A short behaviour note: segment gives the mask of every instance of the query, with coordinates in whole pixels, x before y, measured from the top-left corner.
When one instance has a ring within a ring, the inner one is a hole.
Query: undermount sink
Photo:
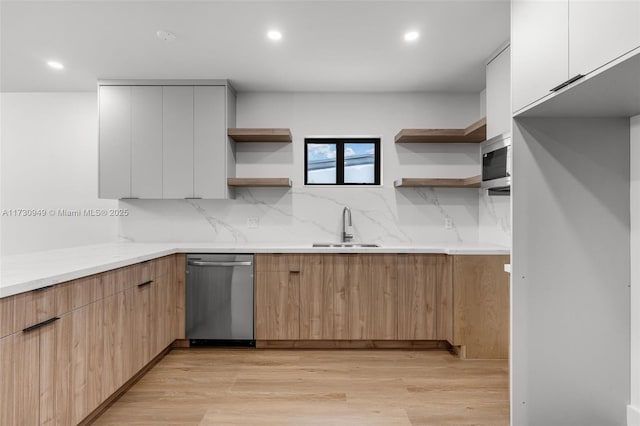
[[[318,248],[371,248],[380,247],[378,244],[368,243],[314,243],[311,247]]]

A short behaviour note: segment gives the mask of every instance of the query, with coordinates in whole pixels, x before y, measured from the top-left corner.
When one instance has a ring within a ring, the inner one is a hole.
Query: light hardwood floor
[[[509,420],[508,360],[460,360],[445,350],[330,350],[174,349],[101,416],[94,424],[103,425],[376,425],[507,425]]]

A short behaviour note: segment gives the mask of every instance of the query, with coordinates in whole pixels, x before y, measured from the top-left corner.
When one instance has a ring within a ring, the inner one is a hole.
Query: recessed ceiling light
[[[416,31],[411,31],[404,34],[404,40],[409,42],[416,41],[419,37],[419,33]]]
[[[156,35],[159,39],[164,41],[167,42],[171,42],[175,40],[176,36],[172,33],[170,31],[164,30],[157,30]]]
[[[62,63],[55,61],[48,61],[47,64],[49,67],[57,70],[61,70],[64,69],[64,65]]]
[[[267,37],[272,40],[277,41],[282,39],[282,34],[280,31],[274,30],[272,30],[267,33]]]

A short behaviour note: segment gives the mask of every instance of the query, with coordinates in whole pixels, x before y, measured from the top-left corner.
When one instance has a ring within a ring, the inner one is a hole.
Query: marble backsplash
[[[236,200],[134,200],[120,201],[120,207],[129,209],[129,216],[121,218],[119,225],[119,238],[139,242],[155,242],[172,241],[181,242],[290,243],[298,244],[339,241],[342,224],[342,209],[347,205],[351,207],[356,241],[395,245],[427,244],[439,242],[461,243],[479,241],[479,216],[478,189],[444,189],[410,188],[397,189],[385,187],[369,188],[308,188],[301,185],[290,189],[264,188],[237,190]],[[250,228],[248,221],[257,219],[258,228]],[[451,229],[445,229],[445,219],[451,219]]]
[[[511,230],[511,196],[489,196],[486,191],[482,191],[479,197],[479,211],[478,238],[480,242],[487,242],[512,247]]]

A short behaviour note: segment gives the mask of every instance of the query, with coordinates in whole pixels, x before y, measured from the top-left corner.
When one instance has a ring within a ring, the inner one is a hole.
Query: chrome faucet
[[[349,207],[345,206],[343,210],[343,216],[342,214],[343,223],[342,242],[351,242],[353,239],[353,231],[351,211]]]

